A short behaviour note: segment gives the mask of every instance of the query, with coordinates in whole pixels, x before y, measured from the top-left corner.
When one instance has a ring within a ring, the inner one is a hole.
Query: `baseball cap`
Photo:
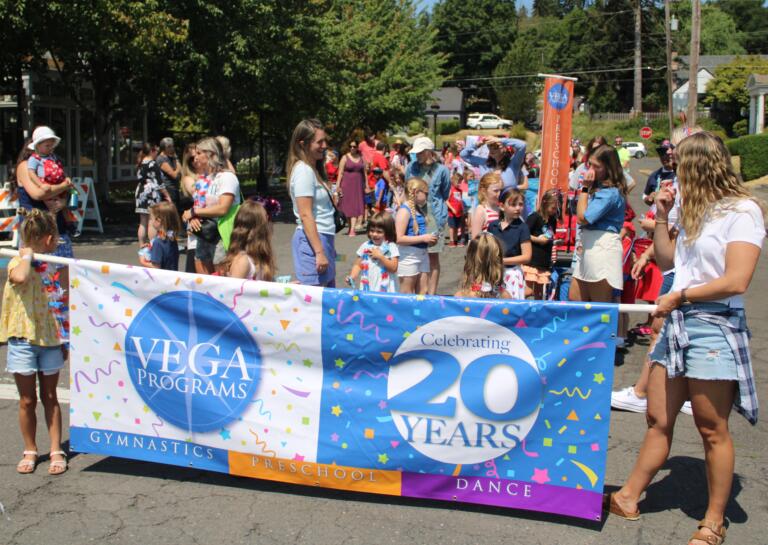
[[[421,136],[415,139],[412,146],[411,153],[417,154],[423,151],[428,150],[434,151],[434,144],[430,138]]]

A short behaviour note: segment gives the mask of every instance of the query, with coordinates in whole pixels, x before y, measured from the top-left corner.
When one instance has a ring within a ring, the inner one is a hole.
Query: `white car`
[[[469,114],[467,121],[467,127],[471,129],[498,129],[502,128],[506,129],[511,127],[513,123],[511,120],[500,118],[499,116],[492,114]]]
[[[629,151],[631,156],[637,159],[641,159],[647,155],[647,151],[645,145],[641,142],[625,142],[622,146]]]

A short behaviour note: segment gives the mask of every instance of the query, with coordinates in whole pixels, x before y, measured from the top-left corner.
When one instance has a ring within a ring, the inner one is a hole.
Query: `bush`
[[[235,167],[236,171],[239,176],[248,175],[258,172],[259,168],[259,156],[253,156],[255,157],[244,158],[237,162]]]
[[[460,130],[460,124],[458,120],[445,120],[438,122],[438,133],[442,135],[453,134]]]
[[[742,178],[746,181],[753,180],[768,175],[768,134],[751,135],[727,141],[726,143],[732,155],[737,155],[740,157]]]
[[[733,124],[732,128],[732,132],[738,137],[745,136],[748,134],[748,120],[742,119]]]
[[[511,138],[516,138],[522,140],[526,140],[527,136],[527,130],[523,123],[518,122],[514,124],[510,129],[509,133]]]
[[[423,132],[424,128],[421,120],[413,120],[409,125],[407,135],[412,136]]]

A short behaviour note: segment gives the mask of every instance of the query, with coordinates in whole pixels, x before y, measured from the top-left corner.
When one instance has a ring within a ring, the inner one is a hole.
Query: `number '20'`
[[[498,354],[483,356],[474,360],[462,371],[460,362],[451,354],[435,350],[424,349],[405,352],[395,357],[391,362],[392,366],[423,358],[432,364],[432,370],[423,380],[391,398],[389,402],[391,410],[435,416],[454,417],[456,410],[456,397],[450,396],[441,402],[431,402],[458,380],[461,399],[468,410],[480,418],[492,421],[504,421],[517,420],[531,414],[539,404],[541,396],[541,383],[538,374],[531,365],[516,357]],[[491,370],[500,365],[509,367],[516,375],[518,386],[517,400],[509,410],[502,413],[494,412],[488,407],[485,397],[485,385]]]

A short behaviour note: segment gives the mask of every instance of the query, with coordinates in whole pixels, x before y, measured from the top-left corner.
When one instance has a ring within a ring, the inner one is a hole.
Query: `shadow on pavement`
[[[83,469],[84,472],[98,472],[129,476],[173,480],[181,482],[192,482],[259,492],[276,493],[341,501],[352,501],[386,505],[397,505],[487,514],[513,518],[547,522],[573,527],[577,527],[600,532],[605,524],[605,515],[601,522],[528,511],[469,504],[361,493],[300,485],[228,475],[214,472],[185,468],[169,465],[111,457],[107,457]]]

